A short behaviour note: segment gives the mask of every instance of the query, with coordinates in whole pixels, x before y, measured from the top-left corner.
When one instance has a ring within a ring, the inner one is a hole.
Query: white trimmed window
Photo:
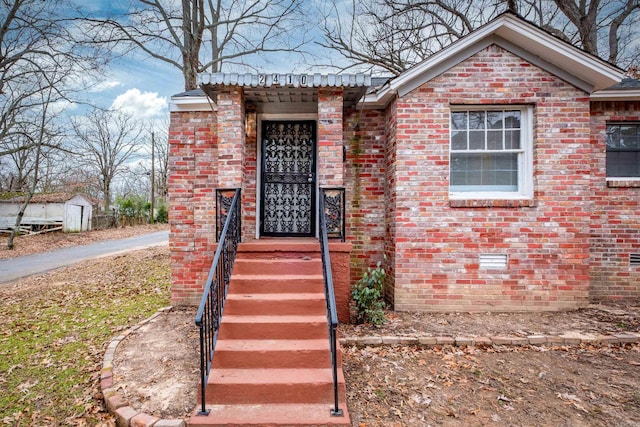
[[[533,133],[532,126],[532,112],[530,107],[523,106],[511,107],[452,108],[451,115],[450,140],[450,197],[456,199],[516,199],[531,198],[533,185],[532,158]]]
[[[640,178],[640,123],[608,123],[606,129],[606,176],[610,178]]]

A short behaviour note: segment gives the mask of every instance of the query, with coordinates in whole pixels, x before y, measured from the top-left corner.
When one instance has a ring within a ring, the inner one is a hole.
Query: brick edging
[[[506,336],[473,337],[461,336],[456,337],[444,336],[377,336],[355,337],[344,337],[339,339],[341,345],[372,346],[397,345],[431,347],[443,345],[449,345],[458,347],[476,345],[482,346],[503,345],[519,346],[524,345],[567,345],[636,343],[640,342],[640,332],[608,335],[573,332],[569,332],[559,335],[531,335],[526,337]]]
[[[117,385],[114,381],[114,358],[116,349],[121,342],[133,332],[150,322],[163,313],[170,312],[173,308],[171,305],[160,309],[154,314],[128,329],[121,334],[113,338],[107,348],[104,355],[103,364],[100,374],[100,388],[109,413],[116,418],[116,424],[120,427],[184,427],[188,424],[182,419],[161,419],[137,410],[132,407],[117,390]]]

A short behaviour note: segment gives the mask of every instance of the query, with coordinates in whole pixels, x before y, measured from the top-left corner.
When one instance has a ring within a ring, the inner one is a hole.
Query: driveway
[[[51,270],[86,260],[144,248],[168,244],[169,231],[165,230],[120,240],[107,240],[88,245],[70,247],[11,259],[0,260],[0,284],[9,282],[35,274],[43,273]]]

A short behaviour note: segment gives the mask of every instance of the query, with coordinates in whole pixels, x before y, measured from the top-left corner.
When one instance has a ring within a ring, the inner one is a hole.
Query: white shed
[[[66,232],[79,232],[91,229],[92,211],[92,202],[82,194],[56,193],[38,194],[34,195],[26,209],[20,227],[33,231],[44,229],[60,228]],[[10,229],[14,227],[17,215],[25,197],[17,197],[0,201],[0,229]]]

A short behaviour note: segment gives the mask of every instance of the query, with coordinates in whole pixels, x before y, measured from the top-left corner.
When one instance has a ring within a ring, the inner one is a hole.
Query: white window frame
[[[636,182],[640,181],[640,176],[636,175],[626,176],[609,176],[609,171],[606,165],[608,161],[609,151],[606,141],[605,142],[605,154],[606,158],[605,162],[605,173],[607,181],[627,181]],[[606,134],[607,134],[609,130],[609,126],[633,126],[640,127],[640,122],[633,120],[635,121],[612,121],[606,123],[605,132],[605,139],[607,138]]]
[[[533,107],[528,105],[492,105],[464,106],[450,106],[450,112],[466,112],[485,111],[483,112],[517,110],[521,112],[520,150],[518,152],[518,187],[517,191],[457,191],[451,191],[451,172],[452,138],[453,132],[451,128],[451,116],[449,120],[450,131],[449,136],[449,198],[452,200],[529,200],[533,198],[533,147],[534,143],[533,134]],[[491,150],[467,150],[465,151],[457,150],[454,152],[481,153],[486,152]],[[515,152],[511,150],[504,152]]]

